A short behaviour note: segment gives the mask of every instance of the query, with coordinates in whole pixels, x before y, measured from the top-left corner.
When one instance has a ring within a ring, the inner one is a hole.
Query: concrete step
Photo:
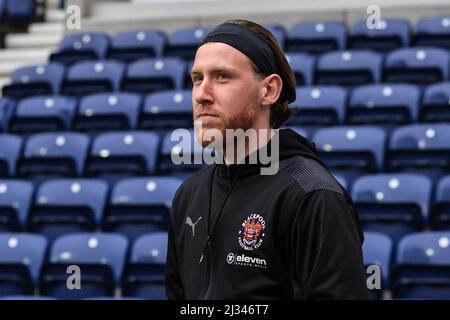
[[[64,26],[62,23],[58,22],[53,22],[51,23],[32,23],[29,27],[29,33],[34,34],[38,34],[42,33],[54,35],[62,35],[64,32]]]
[[[26,60],[26,61],[30,60],[43,61],[47,60],[50,54],[54,51],[56,51],[56,47],[50,47],[52,48],[34,49],[8,49],[0,50],[0,61],[21,61]]]
[[[30,65],[28,63],[16,62],[1,62],[0,65],[0,77],[9,77],[12,72],[18,68],[26,65]]]
[[[66,14],[64,10],[58,9],[49,9],[47,10],[46,11],[46,21],[49,22],[64,22],[66,17]]]
[[[43,48],[54,47],[58,45],[61,40],[63,36],[58,34],[59,35],[35,34],[10,34],[6,36],[5,42],[7,48]]]

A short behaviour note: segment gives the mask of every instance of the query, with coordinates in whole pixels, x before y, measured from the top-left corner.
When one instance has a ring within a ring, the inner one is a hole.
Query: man
[[[346,192],[329,173],[320,159],[314,145],[290,129],[280,129],[274,134],[272,129],[280,128],[294,113],[287,105],[295,99],[295,77],[281,49],[272,35],[258,24],[243,20],[230,20],[216,28],[206,36],[196,54],[192,72],[194,121],[202,123],[196,138],[204,147],[215,140],[207,137],[206,131],[214,129],[226,136],[226,129],[254,130],[267,133],[255,143],[245,144],[245,159],[223,152],[225,163],[209,165],[183,183],[173,199],[166,268],[166,292],[169,299],[367,299],[367,292],[361,246],[363,239],[358,217]],[[249,157],[265,149],[270,154],[278,153],[279,163],[277,174],[263,175],[260,169],[265,166],[257,155],[257,163],[250,164]],[[277,151],[274,141],[279,140]]]

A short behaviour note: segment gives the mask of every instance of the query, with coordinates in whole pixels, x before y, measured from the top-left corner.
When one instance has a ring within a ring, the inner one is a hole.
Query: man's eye
[[[201,77],[192,77],[192,81],[195,85],[195,83],[199,83],[202,79]]]
[[[219,73],[217,76],[217,79],[221,80],[226,79],[232,78],[227,74],[223,73]]]

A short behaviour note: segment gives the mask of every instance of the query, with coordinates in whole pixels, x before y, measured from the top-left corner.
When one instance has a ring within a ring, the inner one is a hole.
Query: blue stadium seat
[[[74,232],[96,231],[101,224],[103,213],[108,191],[108,186],[105,181],[90,179],[54,179],[46,181],[40,185],[36,193],[36,198],[32,209],[29,215],[28,228],[31,232],[43,234],[48,240],[53,240],[59,236]]]
[[[140,120],[140,128],[154,130],[159,129],[182,128],[193,128],[193,122],[192,99],[192,94],[191,90],[183,90],[179,91],[171,90],[150,94],[146,97],[143,108]]]
[[[179,179],[171,177],[151,177],[139,177],[123,179],[115,184],[111,193],[111,198],[104,219],[104,230],[116,232],[126,235],[130,239],[135,239],[139,236],[146,233],[163,230],[167,230],[170,217],[170,208],[174,194],[181,184]]]
[[[25,230],[27,225],[29,210],[32,204],[32,200],[34,189],[31,182],[22,180],[14,180],[0,179],[0,231],[3,232],[8,231],[13,232]]]
[[[191,73],[194,62],[194,61],[190,60],[192,61],[187,62],[187,66],[185,72],[183,87],[183,88],[192,90],[193,86],[192,78],[191,77]]]
[[[7,21],[9,24],[20,25],[26,25],[30,23],[35,19],[36,13],[36,0],[19,0],[21,1],[13,0],[6,0],[6,7]]]
[[[190,60],[194,59],[196,50],[198,46],[206,35],[212,30],[212,27],[200,27],[196,28],[186,28],[180,29],[174,32],[169,38],[169,44],[167,48],[166,56],[173,56],[182,58],[186,60]]]
[[[319,57],[316,69],[315,78],[315,84],[321,84],[351,86],[359,85],[381,81],[382,59],[382,55],[376,52],[367,50],[353,50],[351,51],[335,51],[324,54]]]
[[[296,86],[308,85],[312,85],[313,81],[315,62],[315,57],[307,54],[301,53],[294,53],[290,54],[287,54],[286,57],[295,75],[296,79]]]
[[[338,86],[306,86],[304,87],[297,87],[296,94],[296,100],[290,104],[293,107],[298,107],[299,111],[289,123],[291,125],[327,125],[343,123],[345,119],[347,99],[348,94],[346,89]]]
[[[362,86],[356,87],[351,92],[349,104],[347,111],[347,122],[358,124],[364,123],[389,124],[398,124],[412,122],[416,122],[418,119],[421,91],[417,86],[408,84],[371,84]]]
[[[211,153],[201,147],[196,138],[193,130],[185,129],[181,131],[175,130],[167,133],[164,137],[162,143],[159,161],[159,173],[172,174],[178,177],[180,173],[191,173],[199,170],[203,165],[203,160],[201,164],[195,164],[195,158],[203,159],[203,154],[211,155]],[[175,163],[177,161],[182,159],[181,163]],[[175,162],[174,162],[172,158],[176,157]]]
[[[3,87],[2,91],[4,96],[19,99],[27,96],[46,95],[55,95],[60,93],[60,89],[65,75],[65,67],[56,63],[51,63],[46,65],[36,65],[21,67],[14,71],[11,76],[12,83]]]
[[[182,89],[186,71],[186,63],[178,58],[145,58],[134,62],[129,65],[122,84],[122,90],[144,94],[162,90],[177,89]]]
[[[130,261],[125,269],[123,281],[123,293],[125,296],[140,297],[153,300],[165,300],[166,298],[164,283],[165,275],[165,268],[167,248],[167,232],[157,232],[140,236],[135,242],[132,248]]]
[[[23,99],[19,102],[10,123],[9,131],[16,133],[32,133],[46,131],[61,131],[70,130],[72,126],[72,122],[76,111],[77,103],[76,99],[62,96],[35,96]]]
[[[450,82],[448,81],[429,85],[431,86],[426,87],[423,94],[422,105],[420,112],[420,120],[424,122],[450,122],[450,110],[449,106],[450,102]]]
[[[6,97],[0,97],[0,132],[6,132],[8,128],[10,120],[11,117],[14,112],[16,104],[16,100],[10,99]]]
[[[381,171],[384,164],[384,152],[386,136],[385,132],[382,128],[370,126],[342,126],[340,127],[334,127],[324,128],[317,130],[312,139],[316,144],[322,159],[334,173],[342,175],[350,182],[356,177],[362,174]]]
[[[430,215],[430,224],[433,229],[438,230],[445,230],[450,231],[450,175],[441,177],[437,184],[433,201],[431,208]]]
[[[313,54],[321,54],[329,51],[338,50],[342,50],[346,48],[347,29],[343,22],[323,21],[325,22],[304,22],[294,25],[291,31],[288,35],[288,41],[286,49],[287,52],[307,52]]]
[[[6,0],[0,0],[0,24],[4,24],[3,23],[6,19]]]
[[[89,175],[97,176],[100,175],[112,176],[117,175],[144,175],[153,174],[156,169],[159,144],[159,137],[156,133],[139,131],[126,131],[122,132],[109,132],[98,135],[93,142],[91,151],[86,170]]]
[[[390,263],[393,250],[393,245],[390,238],[382,234],[374,232],[365,232],[364,237],[363,250],[364,262],[366,269],[370,266],[376,265],[380,268],[381,274],[381,288],[369,290],[369,295],[371,299],[383,299],[383,294],[389,286],[390,282],[390,271],[391,265]]]
[[[48,260],[43,269],[40,285],[40,289],[41,294],[62,299],[80,299],[99,296],[113,296],[115,289],[119,286],[122,275],[128,247],[128,242],[126,238],[120,235],[107,233],[73,233],[73,234],[62,236],[55,240],[51,248]],[[80,268],[81,276],[81,288],[78,290],[70,290],[67,285],[68,275],[66,271],[69,265],[75,265]]]
[[[77,131],[95,132],[109,130],[127,130],[136,129],[142,100],[139,95],[131,93],[101,93],[82,97],[75,122],[75,127]]]
[[[59,45],[58,51],[50,55],[50,61],[55,61],[66,65],[70,65],[85,60],[106,59],[110,41],[109,37],[106,33],[98,32],[88,32],[84,33],[74,33],[65,36]]]
[[[332,171],[332,174],[337,181],[344,189],[349,190],[350,185],[349,184],[345,177],[342,176],[338,174],[334,174]]]
[[[369,175],[361,177],[355,181],[352,187],[352,198],[359,214],[365,230],[379,232],[389,236],[395,243],[404,235],[412,232],[421,231],[428,222],[429,206],[431,198],[432,184],[431,180],[425,176],[416,174],[404,173],[393,173],[391,174],[383,174]]]
[[[148,57],[159,57],[163,56],[167,40],[163,32],[156,30],[140,30],[138,31],[127,31],[119,33],[113,38],[111,47],[108,56],[110,59],[114,59],[129,62]]]
[[[438,17],[426,17],[419,20],[416,27],[415,40],[415,45],[419,46],[440,47],[450,49],[450,16],[442,16]]]
[[[22,147],[23,142],[21,137],[16,135],[8,134],[0,134],[0,176],[5,177],[11,177],[15,176],[16,172],[16,165],[21,153]]]
[[[414,83],[423,85],[449,79],[449,55],[446,50],[439,48],[403,48],[392,51],[386,55],[384,66],[384,82],[401,82]]]
[[[393,297],[397,299],[419,299],[446,300],[450,299],[450,257],[449,246],[450,232],[429,232],[412,234],[405,237],[399,242],[396,258],[393,281]]]
[[[391,171],[409,171],[420,172],[428,175],[433,179],[440,176],[449,170],[450,164],[450,146],[449,142],[450,132],[450,124],[440,123],[435,124],[416,124],[399,127],[393,130],[391,134],[387,152],[386,165],[387,169]]]
[[[125,70],[125,66],[121,63],[110,60],[90,60],[77,63],[72,66],[68,69],[67,75],[62,85],[62,92],[67,95],[82,96],[101,92],[118,91],[120,90],[121,83]]]
[[[33,294],[39,278],[42,265],[44,261],[47,244],[47,242],[43,236],[23,233],[0,233],[0,277],[2,280],[0,283],[0,296],[13,295],[29,295]]]
[[[55,132],[53,133],[40,133],[30,136],[27,141],[24,150],[23,156],[19,162],[18,174],[25,177],[32,176],[78,176],[83,174],[84,165],[89,145],[89,138],[86,134],[71,132]]]
[[[286,43],[286,38],[287,36],[285,28],[281,25],[277,24],[271,24],[263,26],[275,37],[275,38],[278,42],[280,46],[284,51]]]
[[[350,34],[349,48],[354,49],[367,49],[386,52],[402,47],[408,47],[410,42],[411,32],[411,27],[408,20],[387,18],[389,19],[385,19],[379,20],[378,24],[374,29],[369,29],[367,25],[367,19],[360,20],[353,24]]]

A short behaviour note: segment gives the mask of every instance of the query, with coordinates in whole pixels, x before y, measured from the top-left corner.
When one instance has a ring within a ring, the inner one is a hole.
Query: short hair
[[[224,22],[242,26],[259,35],[270,47],[273,51],[276,61],[277,73],[282,80],[282,89],[278,99],[271,108],[270,117],[270,128],[279,128],[293,117],[293,116],[298,110],[298,108],[290,108],[288,105],[293,92],[296,90],[296,80],[295,75],[290,66],[283,51],[278,42],[271,32],[262,26],[252,21],[241,19],[231,19]],[[253,62],[253,66],[257,74],[262,75],[263,79],[265,76]]]

